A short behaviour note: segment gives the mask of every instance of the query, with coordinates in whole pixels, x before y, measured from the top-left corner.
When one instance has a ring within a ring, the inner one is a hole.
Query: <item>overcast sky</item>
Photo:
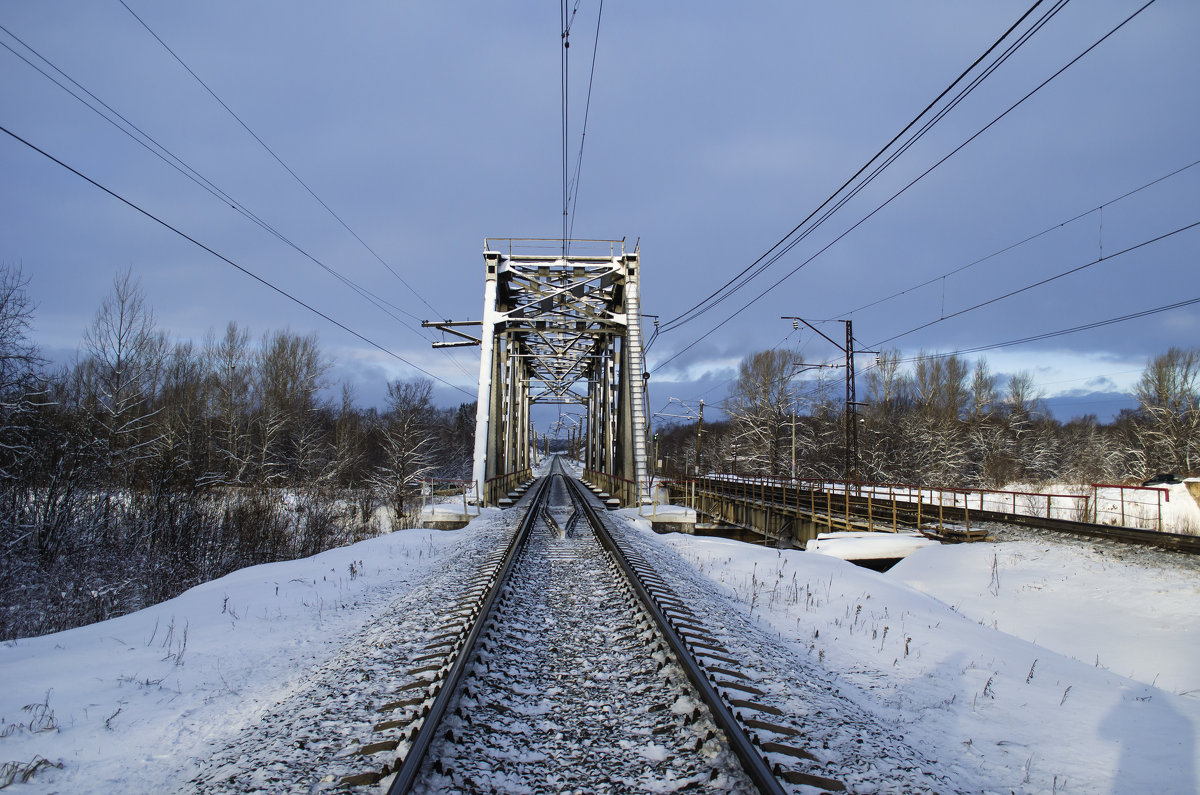
[[[7,50],[0,48],[0,124],[211,248],[464,392],[438,386],[444,403],[474,398],[479,355],[432,351],[421,318],[478,319],[482,310],[483,238],[561,236],[560,8],[550,3],[286,2],[126,3],[379,257],[354,238],[162,46],[119,1],[9,0],[0,7],[0,41],[51,72],[14,35],[313,258],[297,251],[153,155]],[[862,347],[1200,221],[1200,152],[1200,3],[1160,0],[891,203],[687,353],[666,360],[792,271],[1143,6],[1144,0],[1078,0],[1068,5],[870,185],[742,291],[695,321],[660,336],[650,352],[653,410],[673,397],[717,403],[742,355],[783,343],[808,360],[839,355],[813,332],[793,333],[783,314],[827,321],[851,317]],[[1020,17],[1031,2],[608,2],[604,6],[574,223],[575,237],[641,240],[644,312],[675,318],[752,263],[824,201]],[[308,312],[6,135],[0,137],[0,262],[22,266],[37,304],[36,337],[50,357],[69,360],[117,271],[132,267],[164,327],[175,337],[197,339],[233,320],[259,334],[271,328],[315,331],[366,404],[379,400],[385,380],[421,374]],[[1081,325],[1199,297],[1200,226],[886,343],[905,352],[964,350]],[[1200,343],[1200,304],[983,354],[997,374],[1031,369],[1053,403],[1060,418],[1087,411],[1108,419],[1152,355]],[[599,3],[580,0],[571,35],[571,162],[578,150]],[[402,324],[324,272],[314,258],[398,307]],[[1070,224],[953,274],[958,269],[1084,213]],[[1176,175],[1117,202],[1120,196],[1182,168]],[[819,326],[840,340],[840,323]]]

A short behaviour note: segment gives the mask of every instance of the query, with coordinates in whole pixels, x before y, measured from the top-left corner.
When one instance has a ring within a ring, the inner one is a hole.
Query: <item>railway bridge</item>
[[[514,486],[531,478],[535,439],[531,414],[536,406],[565,404],[583,408],[582,457],[588,475],[610,489],[624,505],[634,504],[648,488],[646,385],[640,303],[640,260],[637,245],[629,248],[624,240],[558,240],[505,238],[484,240],[484,303],[482,321],[425,322],[457,338],[434,347],[481,346],[473,475],[482,504],[500,505]],[[477,337],[460,329],[479,326]]]

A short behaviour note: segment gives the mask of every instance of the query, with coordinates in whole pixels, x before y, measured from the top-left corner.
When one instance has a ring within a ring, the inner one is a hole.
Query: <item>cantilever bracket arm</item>
[[[470,326],[481,326],[483,321],[422,321],[421,328],[436,328],[443,332],[462,338],[465,341],[435,342],[431,343],[433,348],[467,347],[481,345],[481,339],[456,330],[455,327]]]
[[[796,316],[781,316],[781,319],[789,319],[803,323],[815,332],[828,341],[838,349],[844,353],[846,349],[844,345],[835,341],[804,319]]]

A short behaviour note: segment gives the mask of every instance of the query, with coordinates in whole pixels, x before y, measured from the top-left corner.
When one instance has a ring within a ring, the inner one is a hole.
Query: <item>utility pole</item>
[[[791,477],[794,481],[796,477],[796,416],[795,397],[793,396],[791,415]]]
[[[703,421],[704,404],[704,400],[700,398],[699,407],[699,418],[697,431],[696,448],[696,461],[695,465],[696,469],[695,475],[699,479],[701,470],[701,441]]]
[[[859,478],[858,467],[858,448],[857,407],[855,382],[852,320],[845,320],[846,342],[845,348],[846,364],[846,436],[845,469],[848,479],[857,482]]]
[[[798,328],[798,323],[803,323],[845,354],[846,382],[845,391],[846,395],[845,414],[845,452],[844,475],[847,480],[857,482],[859,478],[858,464],[859,460],[858,439],[858,408],[861,404],[856,399],[852,321],[848,320],[837,321],[845,324],[846,338],[845,345],[840,344],[802,318],[793,316],[785,316],[780,319],[788,319],[793,321],[793,328]],[[829,365],[811,365],[815,366],[831,366]]]

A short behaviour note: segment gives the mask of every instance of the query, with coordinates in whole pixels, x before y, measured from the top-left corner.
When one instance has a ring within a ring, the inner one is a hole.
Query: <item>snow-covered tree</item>
[[[156,328],[155,314],[147,304],[139,282],[128,268],[114,277],[112,292],[104,298],[92,324],[86,332],[84,342],[86,357],[83,366],[96,418],[102,430],[102,440],[108,447],[111,468],[122,475],[125,485],[133,483],[135,465],[149,455],[149,446],[153,443],[155,400],[167,351],[166,335]]]
[[[433,448],[432,424],[436,413],[432,401],[432,382],[425,378],[411,381],[394,381],[387,385],[387,409],[381,418],[382,462],[372,475],[372,482],[392,509],[397,521],[402,521],[411,513],[421,478],[429,476],[435,467],[435,452]]]
[[[738,374],[725,405],[725,410],[733,422],[739,472],[772,475],[783,474],[790,466],[790,423],[793,398],[791,384],[794,371],[795,353],[789,350],[771,349],[749,354],[740,362]]]
[[[1183,349],[1172,346],[1166,353],[1156,357],[1149,362],[1137,386],[1137,393],[1143,418],[1139,426],[1145,447],[1148,468],[1157,471],[1174,471],[1190,473],[1200,469],[1200,348]]]

